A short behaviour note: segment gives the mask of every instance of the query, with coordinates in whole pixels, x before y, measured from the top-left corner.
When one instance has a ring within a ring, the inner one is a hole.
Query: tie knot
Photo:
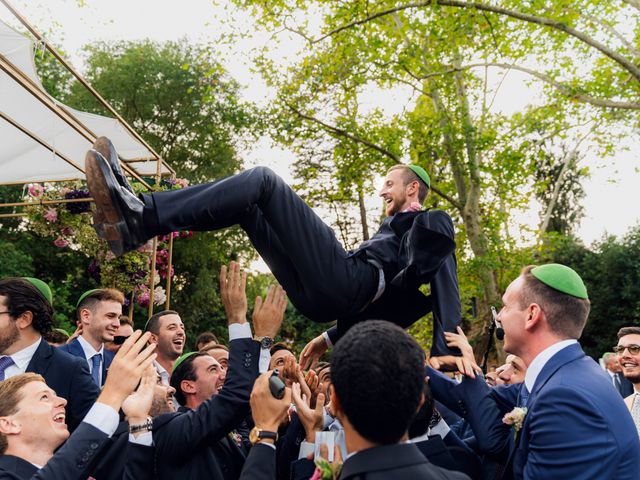
[[[4,371],[7,368],[12,365],[14,365],[14,363],[13,359],[9,356],[5,356],[1,358],[0,359],[0,370]]]
[[[93,355],[92,360],[93,366],[97,366],[100,364],[102,356],[100,353]]]

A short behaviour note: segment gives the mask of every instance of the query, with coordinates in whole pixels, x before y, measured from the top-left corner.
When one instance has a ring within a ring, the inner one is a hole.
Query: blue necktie
[[[100,381],[100,374],[101,358],[101,354],[96,354],[91,358],[92,364],[92,375],[94,383],[99,387],[101,386]]]
[[[5,356],[1,358],[0,359],[0,381],[4,381],[5,379],[5,372],[7,368],[15,364],[13,360],[10,356]]]
[[[526,407],[527,405],[528,400],[529,396],[529,392],[525,385],[523,385],[521,389],[520,394],[519,407]]]

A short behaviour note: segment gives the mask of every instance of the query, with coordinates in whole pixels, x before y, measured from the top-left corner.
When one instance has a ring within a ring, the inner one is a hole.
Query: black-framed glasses
[[[2,311],[4,312],[0,312],[0,316],[2,314],[9,314],[12,312],[8,311]]]
[[[628,349],[629,353],[632,355],[636,355],[640,353],[640,345],[634,344],[631,345],[623,346],[622,345],[613,347],[613,350],[616,354],[621,355],[625,352],[624,351]]]
[[[113,343],[117,345],[121,345],[130,337],[128,336],[114,336]]]

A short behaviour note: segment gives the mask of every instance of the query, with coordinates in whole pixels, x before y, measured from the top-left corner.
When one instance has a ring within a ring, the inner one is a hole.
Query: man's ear
[[[16,327],[20,330],[27,328],[32,325],[33,319],[33,313],[30,311],[25,311],[16,318]]]
[[[193,381],[187,380],[182,380],[180,384],[180,388],[183,393],[188,394],[194,394],[196,393],[196,389],[195,384]]]
[[[82,308],[79,313],[79,320],[83,325],[87,325],[90,323],[91,317],[91,311],[87,308]]]
[[[329,384],[329,390],[331,402],[331,406],[333,411],[336,416],[343,416],[344,414],[341,405],[340,401],[336,393],[333,383]]]
[[[7,416],[4,417],[0,417],[0,433],[7,435],[15,435],[21,433],[22,428],[21,424],[17,422],[11,417]]]
[[[158,344],[158,337],[156,334],[152,333],[148,341],[148,343]]]
[[[525,329],[529,331],[540,327],[542,320],[546,321],[546,317],[544,312],[538,304],[532,302],[527,308],[527,317],[525,321]]]

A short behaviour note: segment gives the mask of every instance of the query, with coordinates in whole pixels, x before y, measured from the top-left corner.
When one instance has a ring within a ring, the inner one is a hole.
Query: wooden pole
[[[172,267],[173,245],[174,245],[173,232],[170,234],[169,245],[167,278],[166,281],[166,310],[170,309],[171,292],[172,278],[171,273]]]

